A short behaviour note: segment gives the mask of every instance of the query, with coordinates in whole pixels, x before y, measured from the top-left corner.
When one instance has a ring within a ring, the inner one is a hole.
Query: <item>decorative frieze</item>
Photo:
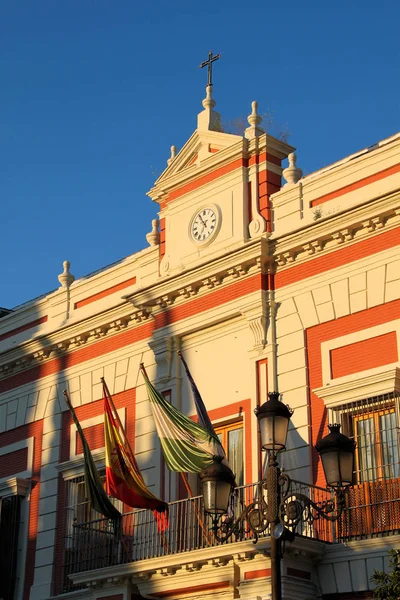
[[[155,304],[161,308],[167,308],[173,304],[175,299],[173,293],[164,295],[156,300]]]
[[[329,251],[335,244],[340,245],[361,239],[370,234],[398,224],[398,210],[393,208],[385,211],[378,215],[362,219],[348,226],[329,231],[326,229],[329,222],[325,222],[323,228],[312,228],[315,236],[318,232],[318,236],[311,239],[306,242],[300,242],[298,235],[293,236],[293,245],[287,250],[288,240],[277,243],[277,251],[275,255],[275,261],[279,267],[289,266],[293,263],[303,261],[308,259],[307,257],[325,251]]]
[[[192,285],[189,285],[179,290],[178,293],[181,296],[186,299],[196,295],[198,291],[199,288]]]
[[[204,286],[208,289],[212,289],[217,286],[221,284],[223,279],[222,275],[216,275],[203,280],[202,282]]]
[[[69,337],[49,343],[46,347],[29,352],[23,344],[17,349],[25,354],[9,360],[6,364],[0,365],[0,378],[9,377],[12,373],[33,367],[35,362],[42,362],[83,346],[87,343],[91,343],[130,327],[134,327],[154,318],[154,311],[167,309],[176,302],[184,302],[200,294],[232,281],[264,269],[269,256],[259,255],[244,259],[232,267],[226,267],[207,277],[203,277],[184,286],[179,286],[166,292],[164,284],[158,295],[141,302],[138,298],[139,294],[135,294],[132,298],[135,309],[132,313],[121,316],[95,327],[76,333],[76,323],[73,327],[75,333]],[[170,368],[168,363],[169,359],[160,357],[160,370],[164,379],[169,377],[168,373]],[[253,326],[255,336],[261,340],[263,336],[256,322]],[[64,333],[69,330],[64,329],[56,334]],[[83,329],[85,325],[83,321],[80,325]],[[36,341],[27,343],[34,345]],[[6,353],[2,356],[6,358]]]

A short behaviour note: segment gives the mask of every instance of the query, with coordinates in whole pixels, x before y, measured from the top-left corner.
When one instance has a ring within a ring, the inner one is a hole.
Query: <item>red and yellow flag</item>
[[[105,445],[106,477],[106,491],[112,497],[117,498],[132,508],[140,508],[151,509],[157,522],[158,530],[163,532],[168,526],[168,505],[152,494],[145,484],[120,421],[107,387],[103,379],[104,403],[104,423]]]

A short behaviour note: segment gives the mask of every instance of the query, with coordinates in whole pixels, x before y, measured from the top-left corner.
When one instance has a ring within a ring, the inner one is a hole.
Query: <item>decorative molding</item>
[[[154,318],[156,312],[164,310],[174,303],[182,303],[198,295],[202,295],[218,286],[228,285],[234,280],[267,270],[269,257],[268,240],[260,238],[248,244],[232,257],[235,261],[227,264],[226,257],[219,258],[215,262],[196,269],[195,280],[193,270],[154,284],[148,288],[123,297],[127,302],[122,315],[121,307],[113,308],[109,315],[102,313],[87,323],[80,321],[46,336],[46,347],[40,347],[41,338],[30,340],[2,354],[3,362],[0,366],[0,380],[33,367],[37,364],[52,359],[86,344],[95,342],[117,333],[121,330],[134,327]],[[108,317],[108,321],[94,325],[94,322]],[[134,312],[128,310],[133,303]]]
[[[164,255],[160,262],[160,268],[159,266],[160,271],[160,275],[163,276],[167,275],[170,268],[170,258],[168,254]]]
[[[65,480],[73,478],[83,474],[84,470],[84,460],[83,455],[78,456],[80,457],[72,460],[67,461],[55,465],[56,470],[62,473],[63,477]],[[103,449],[95,450],[92,453],[93,458],[97,467],[103,467],[105,464],[105,452],[104,447]]]
[[[354,223],[348,224],[349,216],[348,212],[332,215],[330,219],[319,222],[314,222],[298,231],[284,236],[278,240],[274,240],[275,246],[275,260],[279,267],[290,266],[294,263],[303,263],[316,253],[328,254],[335,251],[335,245],[342,245],[348,243],[355,243],[369,236],[381,232],[385,229],[390,229],[399,225],[399,213],[398,209],[399,193],[391,195],[383,200],[379,199],[357,208],[351,208],[355,219]],[[370,214],[374,210],[379,211],[379,214]]]
[[[252,221],[249,224],[249,234],[251,238],[255,238],[265,233],[266,231],[266,222],[264,218],[259,214],[256,214]]]
[[[257,302],[242,308],[241,313],[246,319],[254,338],[254,342],[253,349],[258,350],[263,350],[267,343],[267,335],[269,311],[270,308],[267,303],[264,297],[257,300]]]
[[[98,569],[89,571],[71,574],[70,577],[74,584],[98,586],[107,582],[110,577],[128,577],[146,596],[150,589],[146,586],[151,585],[154,594],[155,586],[176,585],[174,581],[183,583],[186,578],[199,571],[206,569],[208,577],[214,571],[213,577],[221,577],[221,570],[231,570],[233,576],[237,567],[245,561],[261,558],[262,555],[269,557],[270,549],[270,540],[268,536],[259,540],[256,547],[249,539],[227,545],[219,545],[176,554],[171,554]],[[317,541],[304,538],[297,537],[287,551],[314,561],[320,561],[325,551],[325,545]],[[165,582],[164,576],[172,576],[173,583]]]
[[[325,405],[331,407],[340,405],[346,403],[378,396],[389,393],[396,392],[400,392],[400,369],[397,367],[376,374],[357,378],[347,382],[336,384],[330,383],[323,387],[312,390],[318,397],[324,401]]]
[[[9,496],[13,496],[18,495],[23,496],[27,496],[29,493],[31,485],[31,480],[17,477],[13,477],[0,482],[0,499]]]
[[[175,340],[173,336],[169,336],[156,340],[149,341],[148,344],[153,351],[157,367],[157,383],[165,383],[169,381],[171,377],[171,371],[175,344]]]

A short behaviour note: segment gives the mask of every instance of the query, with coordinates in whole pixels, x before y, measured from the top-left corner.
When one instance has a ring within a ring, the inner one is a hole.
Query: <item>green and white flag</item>
[[[153,386],[149,380],[143,365],[140,366],[145,382],[157,430],[166,464],[171,471],[196,473],[212,464],[214,455],[221,455],[222,448],[219,439],[211,434],[207,429],[192,420],[170,404]]]

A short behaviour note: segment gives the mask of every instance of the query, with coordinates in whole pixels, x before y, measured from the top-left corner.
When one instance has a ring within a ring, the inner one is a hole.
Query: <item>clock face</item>
[[[196,214],[193,219],[191,225],[191,234],[195,241],[199,243],[206,242],[217,232],[219,222],[217,211],[209,207],[205,207]]]

